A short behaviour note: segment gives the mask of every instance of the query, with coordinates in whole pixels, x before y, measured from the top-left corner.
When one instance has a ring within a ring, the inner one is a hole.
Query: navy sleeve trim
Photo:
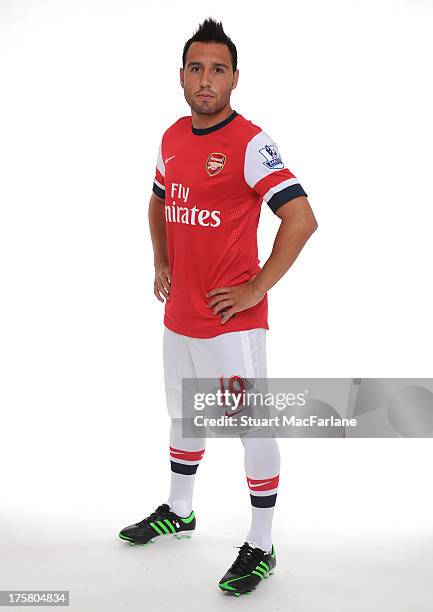
[[[307,194],[299,183],[298,183],[285,188],[273,195],[271,199],[267,203],[274,213],[284,204],[289,201],[295,198],[302,196],[307,196]]]
[[[154,183],[153,184],[153,189],[152,189],[155,194],[162,199],[165,199],[165,190],[161,189],[159,186]]]

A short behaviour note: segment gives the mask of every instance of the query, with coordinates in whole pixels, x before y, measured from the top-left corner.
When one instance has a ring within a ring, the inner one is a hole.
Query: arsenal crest
[[[225,164],[226,159],[226,155],[221,153],[211,153],[208,157],[206,163],[206,170],[209,176],[214,176],[220,172],[223,168]]]

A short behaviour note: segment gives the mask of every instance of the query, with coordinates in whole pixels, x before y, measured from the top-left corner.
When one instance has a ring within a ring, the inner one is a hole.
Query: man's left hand
[[[221,323],[224,324],[236,313],[252,307],[259,303],[264,297],[265,293],[258,289],[254,281],[257,275],[256,273],[251,279],[244,283],[228,287],[220,287],[210,290],[205,296],[212,299],[208,303],[208,308],[213,308],[213,316],[224,309],[228,309],[223,313]]]

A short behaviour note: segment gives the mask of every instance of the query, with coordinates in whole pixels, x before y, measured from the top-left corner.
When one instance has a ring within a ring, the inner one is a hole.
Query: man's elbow
[[[313,217],[313,219],[308,222],[308,230],[311,236],[316,230],[317,230],[318,226],[317,220]]]
[[[302,228],[302,232],[307,236],[307,238],[311,236],[318,228],[318,224],[316,219],[312,211],[310,214],[302,215],[299,220],[298,225]]]
[[[317,230],[318,226],[318,224],[313,211],[310,205],[308,203],[308,208],[305,210],[304,219],[305,228],[308,234],[311,235]]]

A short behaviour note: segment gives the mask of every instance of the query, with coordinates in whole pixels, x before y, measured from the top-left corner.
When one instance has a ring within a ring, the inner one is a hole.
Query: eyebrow
[[[228,68],[228,65],[224,64],[225,63],[213,62],[213,64],[211,65],[221,67]],[[188,62],[187,67],[195,65],[199,65],[199,66],[203,65],[202,62],[195,61],[197,62]]]

